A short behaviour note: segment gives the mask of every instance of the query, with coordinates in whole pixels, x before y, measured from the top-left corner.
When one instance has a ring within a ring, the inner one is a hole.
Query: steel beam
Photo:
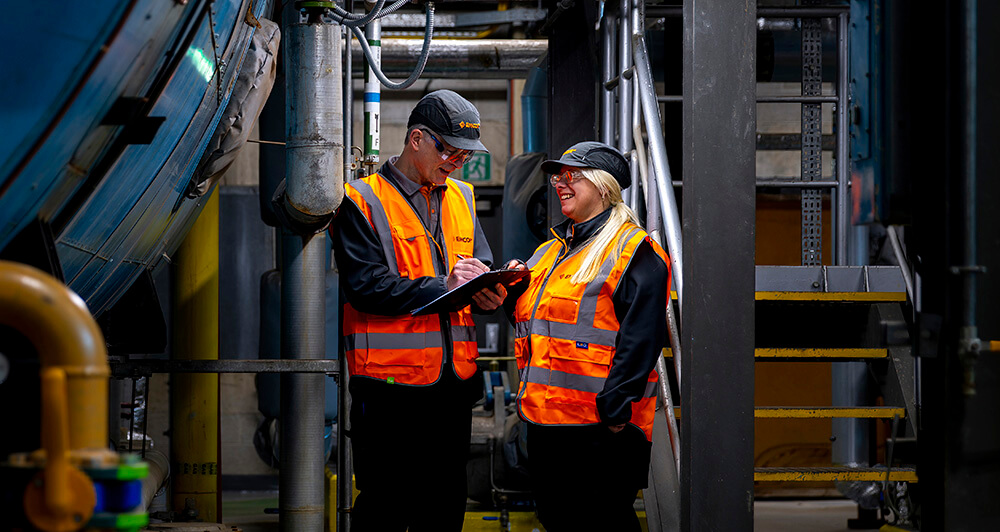
[[[682,405],[681,490],[682,498],[681,529],[687,531],[753,531],[753,502],[754,280],[756,96],[755,85],[756,37],[756,4],[752,2],[700,2],[685,0],[683,7],[684,45],[683,98],[684,265],[685,292],[698,295],[681,299],[684,378],[681,383]]]

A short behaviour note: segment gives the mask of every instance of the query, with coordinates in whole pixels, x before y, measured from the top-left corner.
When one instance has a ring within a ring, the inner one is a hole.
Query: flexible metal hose
[[[357,38],[364,54],[373,72],[382,84],[389,89],[398,90],[407,88],[413,84],[423,72],[429,56],[431,38],[433,33],[434,15],[434,2],[428,2],[426,9],[426,25],[423,46],[416,67],[407,79],[399,83],[392,82],[381,72],[380,68],[376,68],[377,63],[373,58],[371,50],[363,33],[358,27],[348,26]]]

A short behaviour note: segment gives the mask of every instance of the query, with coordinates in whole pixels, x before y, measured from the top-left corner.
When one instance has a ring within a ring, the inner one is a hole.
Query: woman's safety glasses
[[[554,187],[561,182],[565,183],[567,186],[572,185],[573,182],[582,179],[582,175],[578,171],[572,170],[565,170],[558,174],[552,174],[550,177],[550,184]]]
[[[427,133],[434,142],[436,149],[440,152],[442,160],[453,163],[458,166],[464,165],[471,157],[473,152],[470,150],[463,150],[453,149],[446,152],[444,146],[435,136],[432,132],[426,129],[420,129],[424,132]]]

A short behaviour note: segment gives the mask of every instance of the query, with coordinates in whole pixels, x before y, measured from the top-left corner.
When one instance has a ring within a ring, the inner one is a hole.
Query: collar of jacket
[[[417,194],[424,186],[417,183],[410,179],[397,169],[394,164],[399,156],[393,156],[382,165],[377,172],[392,183],[399,191],[407,197],[411,198]],[[429,188],[433,191],[440,188],[443,192],[447,187],[446,183],[441,185],[434,185]]]
[[[584,222],[578,223],[574,223],[570,218],[552,228],[551,231],[555,237],[567,245],[568,250],[573,250],[579,245],[585,242],[598,232],[610,216],[611,210],[610,207],[593,218]]]

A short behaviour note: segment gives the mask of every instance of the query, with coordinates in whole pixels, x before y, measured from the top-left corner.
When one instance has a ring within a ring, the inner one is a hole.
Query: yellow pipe
[[[199,519],[208,522],[220,522],[219,483],[219,374],[173,374],[171,378],[171,434],[173,510],[183,512],[188,508],[187,500],[193,500]],[[219,358],[218,309],[219,194],[217,189],[207,197],[205,207],[176,254],[173,284],[174,300],[172,357],[178,360],[210,360]]]
[[[11,326],[24,334],[37,350],[43,372],[48,368],[58,368],[65,372],[69,427],[69,446],[70,450],[85,449],[105,449],[107,445],[107,411],[109,369],[103,335],[82,299],[56,279],[35,268],[17,263],[0,261],[0,324]]]
[[[68,461],[69,456],[66,384],[66,374],[61,368],[47,368],[42,371],[41,379],[42,401],[42,445],[46,452],[46,462],[44,472],[44,488],[46,505],[51,512],[61,516],[67,514],[71,505],[71,495],[69,491],[67,469],[71,467]]]

